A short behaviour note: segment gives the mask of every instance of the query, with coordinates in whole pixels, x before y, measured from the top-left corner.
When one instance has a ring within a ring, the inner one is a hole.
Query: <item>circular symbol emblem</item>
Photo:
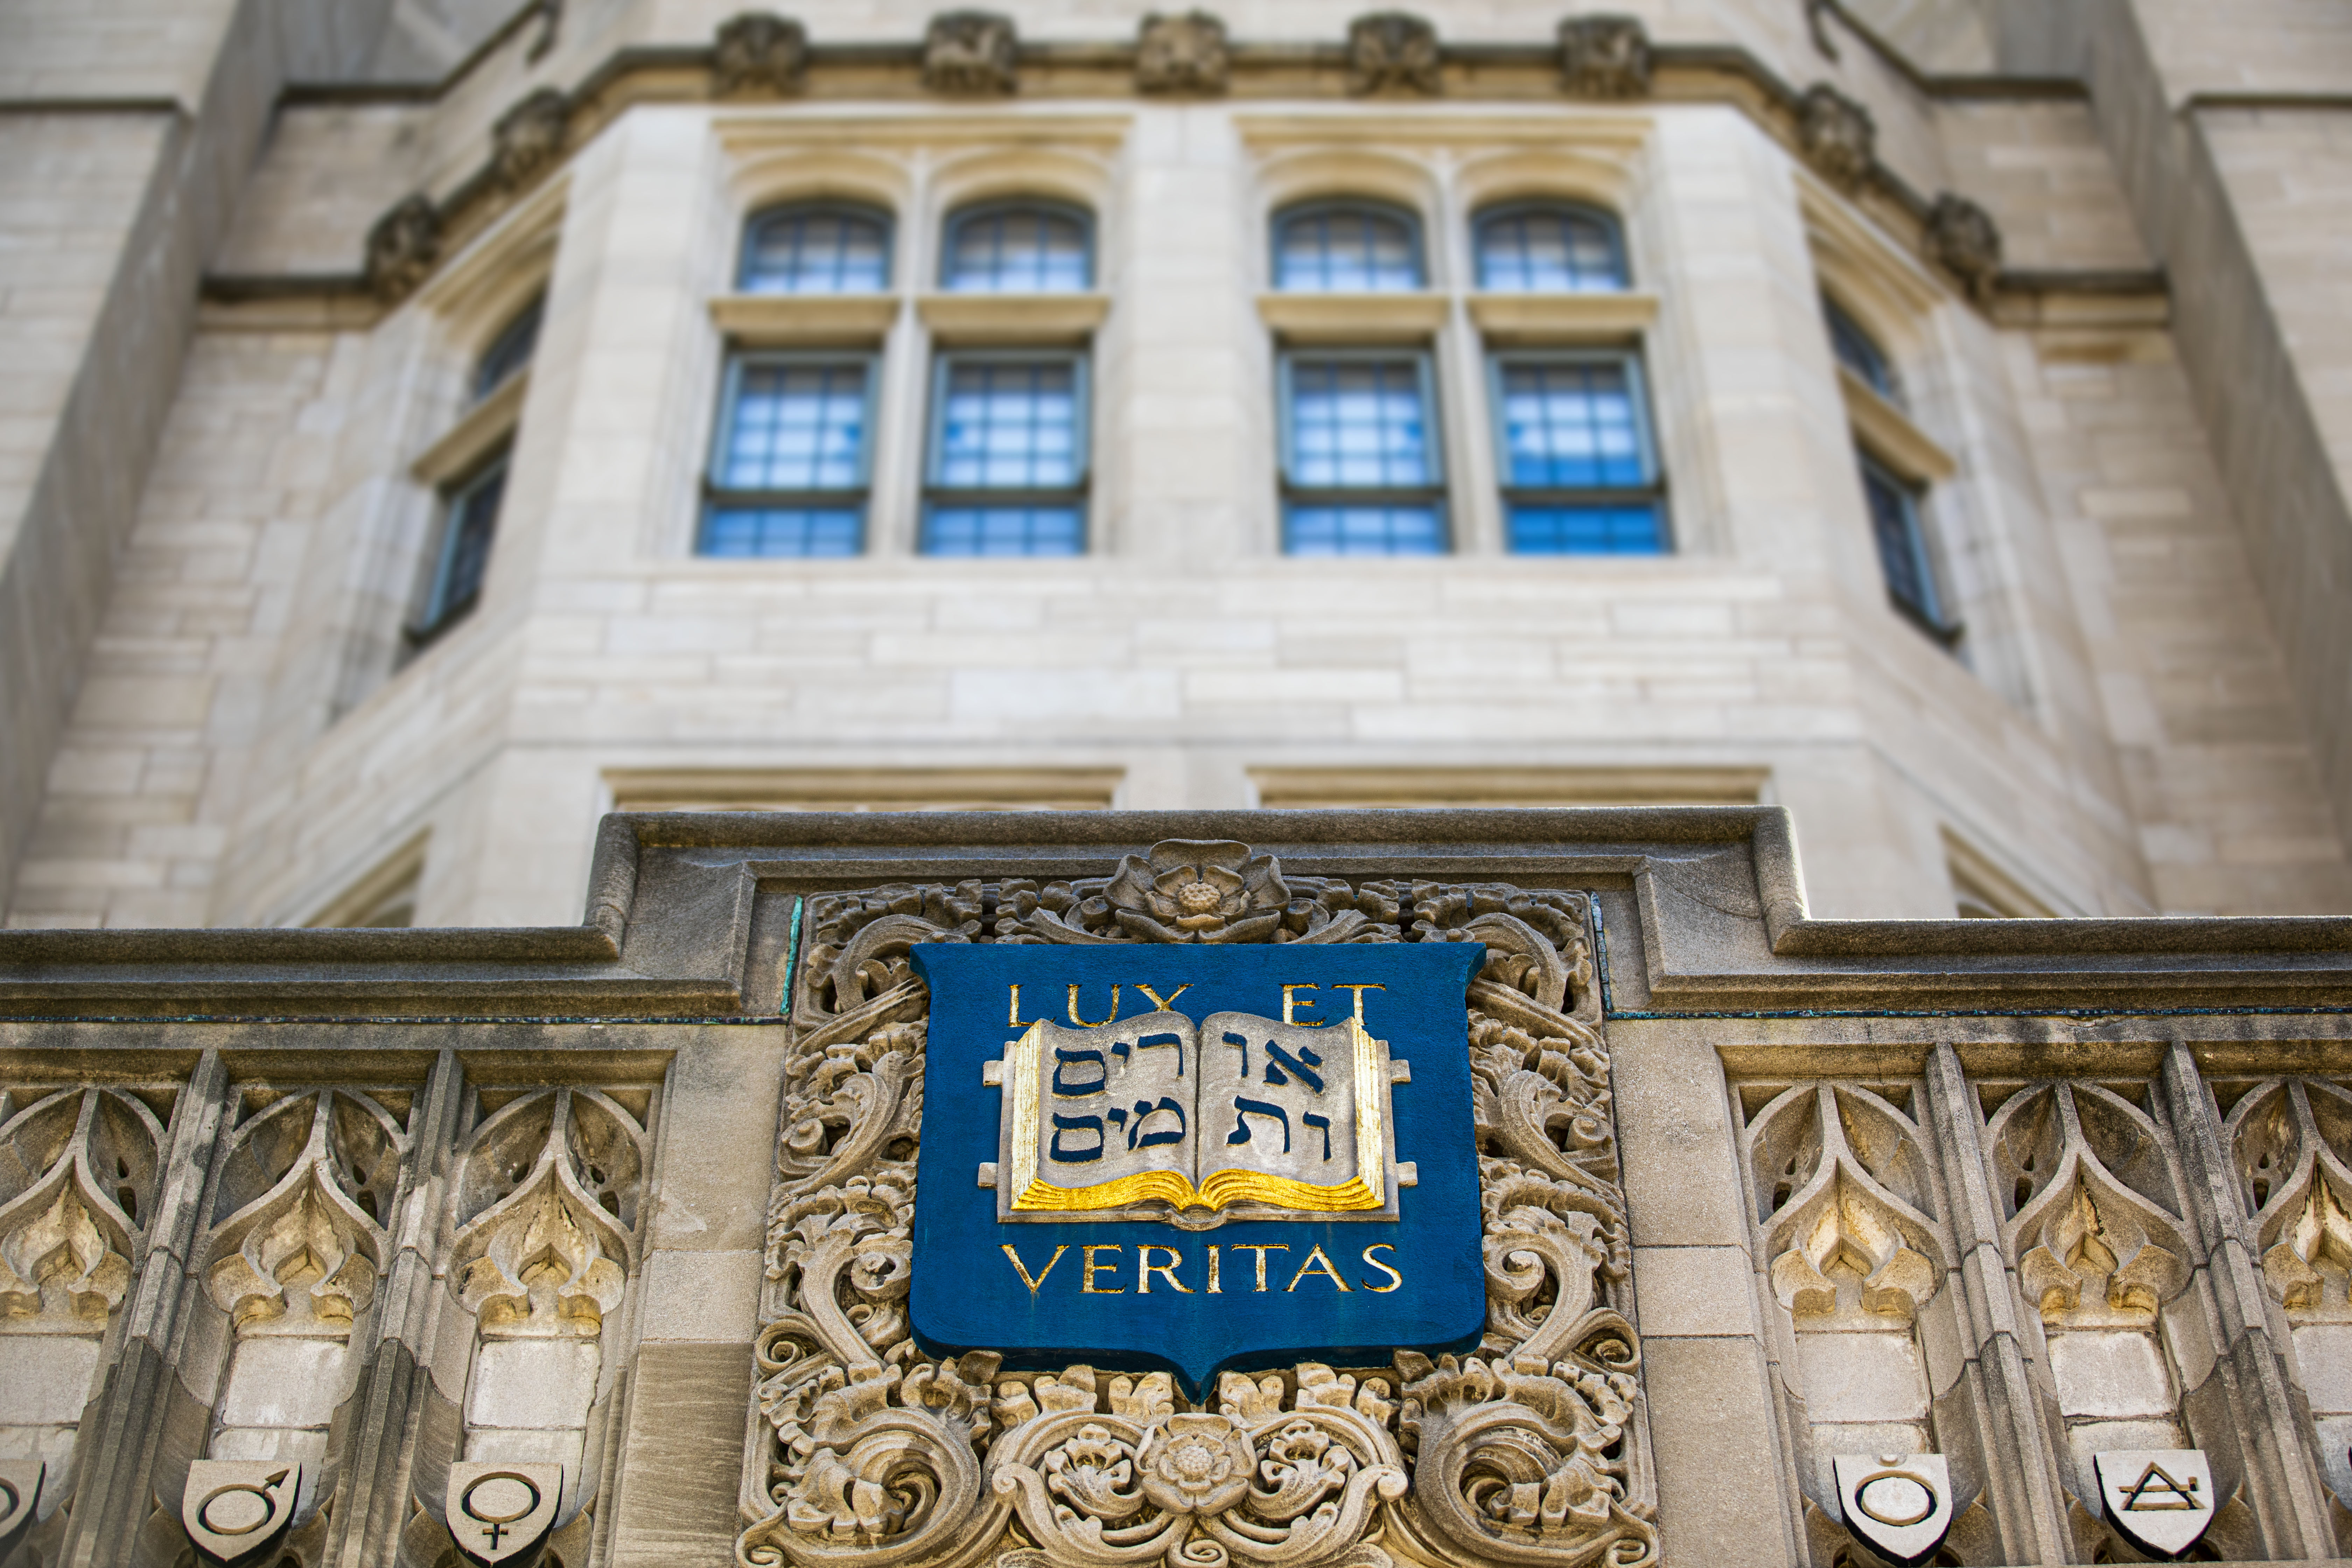
[[[1935,1493],[1916,1477],[1902,1471],[1881,1471],[1867,1478],[1855,1488],[1855,1505],[1870,1519],[1888,1527],[1898,1528],[1917,1524],[1932,1515],[1937,1503]]]
[[[493,1472],[477,1479],[460,1497],[461,1509],[468,1517],[485,1524],[509,1525],[527,1517],[540,1506],[542,1494],[528,1478],[513,1472]]]
[[[15,1513],[21,1505],[22,1500],[18,1490],[9,1482],[0,1479],[0,1519],[4,1519]]]
[[[235,1537],[249,1534],[263,1528],[274,1518],[277,1501],[260,1488],[244,1482],[217,1488],[205,1498],[197,1510],[197,1519],[205,1530],[221,1536]]]

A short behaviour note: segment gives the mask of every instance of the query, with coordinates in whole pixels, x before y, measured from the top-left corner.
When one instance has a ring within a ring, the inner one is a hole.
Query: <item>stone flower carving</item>
[[[1799,141],[1806,159],[1823,176],[1843,188],[1853,190],[1866,178],[1874,163],[1874,121],[1865,108],[1826,83],[1817,83],[1804,93],[1799,110]]]
[[[805,30],[798,21],[765,12],[744,12],[719,26],[714,43],[712,65],[713,91],[722,97],[756,93],[787,96],[799,90],[806,62],[807,46]]]
[[[1982,207],[1964,197],[1948,192],[1938,195],[1927,219],[1925,237],[1929,256],[1961,279],[1974,299],[1988,300],[1997,281],[2001,261],[2001,239],[1993,219]]]
[[[1651,87],[1652,63],[1646,31],[1640,18],[1620,16],[1593,16],[1570,18],[1560,23],[1558,36],[1562,85],[1567,91],[1580,97],[1604,99],[1637,98],[1645,95]]]
[[[923,83],[929,90],[952,96],[979,97],[1011,95],[1018,89],[1018,40],[1014,24],[1010,17],[990,12],[969,10],[941,13],[932,17],[926,33],[922,60]]]
[[[388,305],[406,297],[429,276],[440,255],[443,225],[439,210],[430,198],[418,193],[404,199],[377,220],[368,234],[363,269],[370,289]]]
[[[1247,1493],[1256,1458],[1239,1429],[1227,1416],[1197,1413],[1170,1415],[1149,1439],[1144,1459],[1143,1493],[1152,1503],[1174,1512],[1215,1513],[1234,1506]]]
[[[1360,96],[1390,89],[1433,96],[1441,90],[1441,55],[1434,29],[1426,19],[1404,12],[1381,12],[1357,16],[1349,25],[1347,47],[1349,91]]]
[[[1246,846],[1230,842],[1169,841],[1154,847],[1148,858],[1126,858],[1105,892],[1119,924],[1148,940],[1166,942],[1247,941],[1263,938],[1276,927],[1288,897],[1272,857],[1252,857]]]
[[[510,192],[520,189],[554,164],[563,150],[572,109],[567,96],[554,88],[541,88],[530,93],[502,116],[493,128],[492,178],[500,188]]]
[[[1137,89],[1148,93],[1193,93],[1211,95],[1225,92],[1231,68],[1224,24],[1215,16],[1197,10],[1177,16],[1148,15],[1143,21],[1139,38],[1135,74]]]

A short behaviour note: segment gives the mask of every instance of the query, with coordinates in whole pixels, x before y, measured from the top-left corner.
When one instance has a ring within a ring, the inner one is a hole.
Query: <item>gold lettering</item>
[[[1150,999],[1160,1011],[1173,1011],[1172,1003],[1191,987],[1191,982],[1180,986],[1170,996],[1163,998],[1150,985],[1139,984],[1139,990]]]
[[[1255,1253],[1255,1291],[1263,1293],[1267,1289],[1265,1264],[1265,1254],[1272,1250],[1286,1251],[1291,1249],[1287,1244],[1235,1244],[1235,1250]]]
[[[1348,1292],[1351,1289],[1339,1274],[1320,1246],[1317,1244],[1311,1251],[1309,1258],[1304,1261],[1286,1290],[1294,1292],[1300,1281],[1311,1272],[1318,1272],[1331,1280],[1341,1292]]]
[[[1103,1289],[1095,1283],[1096,1275],[1101,1271],[1115,1271],[1121,1266],[1115,1260],[1108,1264],[1097,1263],[1095,1256],[1097,1252],[1124,1250],[1119,1244],[1093,1244],[1083,1247],[1082,1268],[1082,1293],[1125,1294],[1124,1288]]]
[[[1080,984],[1072,984],[1067,986],[1068,1016],[1073,1023],[1081,1027],[1095,1027],[1116,1022],[1118,1013],[1119,985],[1114,984],[1111,989],[1111,1013],[1106,1019],[1096,1021],[1087,1021],[1081,1016],[1078,999]]]
[[[1364,1020],[1364,991],[1375,989],[1385,990],[1385,984],[1339,984],[1331,988],[1348,990],[1354,994],[1353,1017],[1360,1026]]]
[[[1016,1250],[1011,1244],[1003,1244],[1002,1250],[1010,1260],[1034,1297],[1063,1254],[1068,1250],[1066,1245],[1058,1246],[1048,1262],[1035,1277],[1032,1278]]]
[[[1402,1274],[1390,1264],[1372,1257],[1374,1252],[1381,1250],[1394,1250],[1394,1244],[1374,1244],[1363,1249],[1362,1259],[1369,1266],[1381,1270],[1389,1276],[1390,1283],[1383,1285],[1373,1285],[1368,1279],[1362,1282],[1363,1289],[1374,1293],[1386,1293],[1399,1289],[1402,1282]]]
[[[1298,1020],[1294,1016],[1294,1008],[1300,1005],[1311,1009],[1319,1007],[1319,1002],[1310,999],[1297,999],[1294,994],[1297,991],[1320,989],[1318,984],[1302,983],[1287,983],[1283,984],[1282,1020],[1285,1025],[1295,1025],[1306,1026],[1323,1026],[1328,1020]]]
[[[1180,1250],[1172,1247],[1144,1245],[1139,1247],[1139,1294],[1150,1294],[1150,1277],[1155,1273],[1160,1274],[1170,1287],[1181,1293],[1193,1293],[1175,1278],[1174,1270],[1181,1266],[1183,1259]],[[1167,1252],[1171,1261],[1164,1264],[1153,1264],[1150,1256],[1156,1251]]]
[[[1220,1265],[1220,1249],[1218,1245],[1212,1244],[1207,1247],[1207,1272],[1206,1293],[1213,1294],[1222,1293]]]
[[[1008,1017],[1009,1026],[1017,1028],[1025,1028],[1034,1021],[1024,1021],[1018,1016],[1021,1008],[1020,984],[1014,984],[1010,986],[1011,997]]]

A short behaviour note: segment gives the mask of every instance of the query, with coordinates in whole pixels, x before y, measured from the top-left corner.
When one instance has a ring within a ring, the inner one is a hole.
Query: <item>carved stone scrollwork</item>
[[[1835,1312],[1840,1306],[1836,1275],[1845,1268],[1859,1278],[1858,1308],[1913,1319],[1940,1287],[1951,1252],[1934,1216],[1921,1131],[1895,1106],[1866,1089],[1848,1084],[1813,1084],[1786,1090],[1758,1114],[1745,1136],[1774,1293],[1794,1315]]]
[[[1225,92],[1231,75],[1226,30],[1220,17],[1196,10],[1177,16],[1150,15],[1144,18],[1139,36],[1135,76],[1137,89],[1144,93],[1217,95]]]
[[[492,178],[501,189],[511,192],[521,189],[555,163],[564,147],[572,110],[568,97],[557,88],[541,88],[529,94],[503,115],[493,127]]]
[[[406,197],[379,218],[368,232],[363,269],[371,290],[388,305],[405,298],[429,276],[440,255],[443,224],[439,209],[430,198],[419,193]]]
[[[804,911],[809,943],[787,986],[793,1026],[769,1226],[753,1430],[737,1557],[744,1568],[961,1568],[993,1552],[1003,1568],[1111,1568],[1164,1559],[1179,1568],[1388,1568],[1397,1555],[1424,1563],[1648,1564],[1658,1552],[1610,1083],[1584,894],[1510,886],[1297,876],[1238,842],[1167,841],[1097,878],[900,885],[811,897]],[[1167,1374],[1099,1374],[1092,1368],[997,1381],[1000,1357],[984,1352],[931,1363],[911,1343],[906,1313],[929,1000],[908,959],[916,942],[1078,944],[1471,942],[1488,949],[1467,999],[1488,1292],[1488,1330],[1477,1357],[1400,1360],[1397,1383],[1306,1363],[1286,1374],[1223,1377],[1205,1408],[1186,1408]]]
[[[2000,236],[1993,219],[1980,205],[1956,195],[1947,192],[1937,196],[1926,220],[1925,239],[1929,257],[1960,279],[1974,299],[1989,299],[1997,281],[2003,254]]]
[[[1586,16],[1562,21],[1558,35],[1562,89],[1575,96],[1597,99],[1629,99],[1645,96],[1650,90],[1653,67],[1649,42],[1643,23],[1637,17],[1620,16]]]
[[[2000,1194],[2010,1215],[2005,1229],[2026,1299],[2053,1324],[2084,1306],[2085,1289],[2093,1287],[2092,1304],[2153,1321],[2159,1306],[2187,1286],[2195,1246],[2179,1218],[2160,1202],[2169,1185],[2160,1136],[2143,1112],[2110,1091],[2093,1085],[2063,1082],[2032,1087],[2012,1097],[1995,1115],[1988,1128]]]
[[[1007,16],[984,11],[964,10],[938,14],[929,20],[923,48],[922,77],[926,89],[945,95],[963,97],[1006,96],[1018,90],[1018,41],[1014,23]]]
[[[1849,191],[1860,186],[1875,163],[1875,123],[1866,108],[1826,83],[1817,83],[1807,90],[1800,102],[1798,124],[1799,142],[1807,161],[1829,181]]]
[[[1349,24],[1347,46],[1349,91],[1360,96],[1389,90],[1428,96],[1436,95],[1442,89],[1441,53],[1434,28],[1426,19],[1408,13],[1390,11],[1356,16]]]
[[[760,93],[784,97],[799,92],[806,66],[807,45],[805,30],[799,21],[765,12],[745,12],[731,18],[719,27],[713,47],[712,80],[714,94],[724,97]]]
[[[2323,1079],[2291,1079],[2263,1084],[2244,1096],[2231,1110],[2226,1133],[2255,1224],[2257,1252],[2268,1288],[2283,1306],[2298,1310],[2352,1304],[2352,1093]]]

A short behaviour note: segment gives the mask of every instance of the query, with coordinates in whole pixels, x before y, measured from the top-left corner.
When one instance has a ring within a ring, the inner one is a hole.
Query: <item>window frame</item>
[[[1956,648],[1965,631],[1965,624],[1952,615],[1938,551],[1923,511],[1927,491],[1857,442],[1855,454],[1866,519],[1870,528],[1874,556],[1878,563],[1888,603],[1901,616],[1948,651]],[[1903,500],[1906,536],[1914,568],[1933,603],[1925,606],[1915,605],[1899,595],[1886,572],[1876,514],[1869,491],[1873,476],[1884,482]]]
[[[1094,211],[1077,203],[1046,196],[1013,195],[975,201],[950,210],[942,222],[935,287],[942,293],[1015,296],[1087,294],[1097,291],[1098,274],[1097,236]],[[1083,278],[1078,289],[1047,290],[958,288],[952,272],[962,231],[970,223],[1021,211],[1034,211],[1076,221],[1080,235]]]
[[[1881,336],[1826,289],[1820,291],[1822,319],[1834,364],[1847,372],[1892,407],[1908,413],[1903,378],[1895,356],[1888,351]],[[1858,368],[1842,349],[1842,342],[1848,335],[1861,343],[1875,370]]]
[[[1471,216],[1469,226],[1473,292],[1531,295],[1626,293],[1635,289],[1635,281],[1622,222],[1615,212],[1593,203],[1568,198],[1531,197],[1503,200],[1477,209]],[[1542,213],[1587,217],[1598,221],[1608,237],[1615,280],[1604,288],[1571,288],[1568,289],[1494,289],[1486,281],[1485,232],[1489,226],[1513,217]]]
[[[510,438],[502,442],[458,478],[441,488],[438,498],[440,521],[432,553],[432,563],[415,614],[403,630],[412,649],[422,649],[471,613],[481,598],[505,502],[505,488],[511,476],[514,446]],[[494,481],[500,490],[489,515],[481,574],[468,595],[454,602],[448,595],[461,535],[463,511],[467,500]]]
[[[1273,211],[1268,228],[1268,286],[1271,292],[1285,294],[1342,296],[1353,294],[1406,295],[1428,293],[1433,288],[1426,226],[1419,211],[1409,205],[1376,196],[1340,195],[1313,197],[1288,204]],[[1282,260],[1286,230],[1295,222],[1343,210],[1370,211],[1403,222],[1416,281],[1410,288],[1361,289],[1292,289],[1284,285]]]
[[[870,545],[874,466],[882,356],[878,349],[794,350],[732,347],[727,354],[717,418],[702,478],[702,501],[692,553],[705,559],[794,561],[856,558],[866,554]],[[719,481],[732,437],[744,370],[765,365],[840,366],[856,364],[863,370],[863,398],[856,487],[848,489],[750,489],[720,486]],[[721,508],[854,510],[858,519],[857,547],[844,557],[806,554],[721,556],[707,550],[713,514]]]
[[[934,350],[918,509],[915,553],[937,559],[987,559],[978,555],[949,555],[931,549],[932,516],[941,505],[1027,507],[1067,506],[1077,511],[1078,547],[1067,555],[1024,554],[1012,559],[1079,559],[1092,553],[1092,395],[1089,346],[1019,347],[1012,345],[965,348],[941,347]],[[1038,363],[1056,361],[1067,363],[1072,371],[1073,426],[1073,483],[1065,489],[948,488],[941,479],[950,380],[956,366],[973,363]]]
[[[467,380],[467,408],[481,405],[530,369],[535,359],[537,343],[544,325],[547,289],[541,286],[523,304],[508,314],[475,355]],[[527,328],[528,344],[521,356],[491,381],[483,380],[496,355]]]
[[[1505,552],[1511,555],[1575,554],[1591,558],[1609,556],[1658,557],[1676,554],[1665,469],[1650,405],[1643,357],[1639,348],[1489,347],[1486,353],[1486,383]],[[1519,487],[1511,483],[1505,372],[1512,363],[1559,364],[1612,364],[1623,371],[1636,439],[1648,480],[1640,487]],[[1514,548],[1512,514],[1515,506],[1648,506],[1655,518],[1658,547],[1654,552],[1524,552]]]
[[[1284,345],[1277,353],[1276,376],[1277,500],[1281,554],[1294,555],[1291,513],[1301,505],[1429,506],[1437,515],[1439,548],[1427,553],[1390,552],[1386,558],[1423,560],[1459,553],[1444,450],[1445,439],[1433,350],[1428,343],[1380,346]],[[1409,359],[1414,365],[1421,401],[1428,483],[1417,488],[1308,487],[1297,482],[1293,471],[1296,456],[1296,364],[1300,361],[1328,363],[1392,363]]]
[[[790,298],[851,297],[893,291],[898,258],[896,241],[897,215],[888,208],[850,198],[817,198],[791,200],[770,205],[748,215],[741,225],[732,284],[736,293]],[[882,280],[877,289],[844,289],[821,292],[751,288],[749,279],[753,246],[760,230],[768,224],[786,216],[852,216],[877,223],[881,230],[882,256]]]

